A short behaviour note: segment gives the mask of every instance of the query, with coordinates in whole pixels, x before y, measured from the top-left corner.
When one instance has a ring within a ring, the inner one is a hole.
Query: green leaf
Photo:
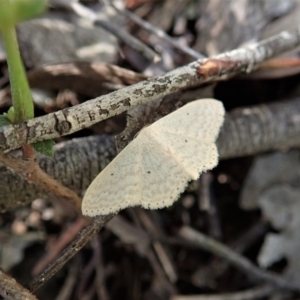
[[[7,112],[7,113],[2,114],[8,119],[9,119],[10,122],[13,123],[15,122],[15,111],[13,106],[11,107],[10,107],[8,111]]]
[[[7,125],[10,125],[11,123],[9,119],[6,115],[0,115],[0,128]]]
[[[33,144],[32,145],[36,151],[47,156],[53,157],[54,156],[54,152],[53,145],[55,144],[53,140],[44,140],[46,141],[37,142]]]

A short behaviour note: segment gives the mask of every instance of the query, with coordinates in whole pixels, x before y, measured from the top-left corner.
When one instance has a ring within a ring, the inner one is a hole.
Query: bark
[[[44,171],[52,177],[79,194],[82,190],[86,189],[94,177],[109,163],[116,153],[113,138],[110,136],[94,136],[61,143],[56,145],[54,158],[38,155],[37,159],[39,164]],[[32,183],[25,181],[22,177],[0,163],[0,211],[2,212],[31,202],[35,199],[42,196],[50,194]]]
[[[4,298],[2,299],[13,300],[37,300],[37,298],[26,289],[19,284],[15,279],[6,274],[0,269],[0,295]]]
[[[300,98],[297,99],[275,103],[268,105],[262,105],[250,108],[237,109],[226,114],[225,122],[222,128],[217,142],[220,158],[223,159],[247,155],[251,155],[270,150],[280,149],[286,149],[300,145]],[[97,175],[111,160],[116,154],[114,141],[112,136],[106,136],[93,136],[85,138],[76,139],[56,145],[55,156],[54,158],[39,156],[38,159],[40,165],[48,174],[56,179],[79,194],[87,188],[90,183]],[[5,211],[21,205],[29,203],[38,197],[47,195],[47,193],[34,185],[26,182],[21,177],[0,164],[0,180],[1,184],[0,195],[0,207],[1,211]]]
[[[226,118],[217,142],[219,153],[221,159],[237,157],[256,154],[262,152],[276,149],[283,150],[300,145],[300,98],[271,104],[260,105],[250,108],[237,109],[226,115]]]

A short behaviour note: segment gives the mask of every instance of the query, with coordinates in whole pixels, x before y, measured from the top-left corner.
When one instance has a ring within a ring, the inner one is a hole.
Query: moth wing
[[[170,152],[172,157],[182,166],[187,173],[189,173],[192,179],[197,179],[201,172],[211,169],[217,165],[218,161],[218,154],[215,142],[224,120],[225,111],[222,102],[212,99],[201,99],[188,104],[151,125],[149,129],[154,131],[157,140]]]
[[[215,142],[222,124],[223,124],[225,112],[222,102],[212,99],[202,99],[191,102],[179,109],[154,123],[150,126],[158,132],[162,130],[168,132],[196,139],[200,142]]]
[[[114,212],[116,212],[127,207],[138,205],[140,200],[140,184],[141,179],[138,173],[141,163],[143,147],[143,143],[140,143],[139,137],[134,140],[118,154],[114,160],[97,176],[88,188],[84,196],[82,203],[82,210],[83,214],[88,216],[105,215]]]
[[[172,155],[172,153],[166,150],[164,141],[158,142],[156,134],[154,137],[152,130],[148,127],[141,132],[140,137],[144,140],[144,144],[148,146],[143,148],[143,155],[141,164],[140,175],[142,180],[141,189],[141,205],[145,208],[155,209],[169,206],[173,204],[173,203],[184,190],[188,182],[192,179],[189,173],[187,173],[183,167]]]
[[[157,134],[157,138],[164,141],[165,146],[172,157],[183,170],[190,175],[190,179],[196,180],[199,177],[200,173],[204,172],[213,168],[217,165],[218,161],[218,153],[216,145],[214,142],[207,142],[203,141],[183,135],[179,133],[178,134],[166,132],[162,131]]]

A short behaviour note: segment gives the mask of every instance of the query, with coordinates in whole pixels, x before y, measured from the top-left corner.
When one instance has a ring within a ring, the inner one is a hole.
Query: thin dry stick
[[[16,280],[6,274],[0,269],[0,294],[4,299],[11,300],[37,300],[37,298],[26,289],[16,282]]]
[[[73,240],[78,233],[87,223],[87,219],[81,216],[79,216],[75,222],[61,234],[54,244],[41,259],[37,263],[32,271],[32,275],[36,276],[37,275],[50,263],[51,263],[58,257],[60,252]]]
[[[222,240],[222,233],[220,221],[220,218],[216,201],[215,196],[213,192],[212,186],[213,176],[211,172],[207,172],[202,174],[198,180],[198,205],[200,211],[206,211],[207,215],[207,222],[209,227],[208,235],[218,240]]]
[[[54,194],[55,195],[63,198],[69,201],[77,211],[80,211],[81,201],[80,197],[74,192],[57,181],[44,172],[35,161],[31,160],[25,160],[20,158],[14,157],[8,154],[4,154],[0,153],[0,161],[7,166],[12,169],[18,174],[22,176],[23,178],[29,182],[34,183],[43,189]]]
[[[124,10],[120,10],[112,3],[109,4],[120,13],[123,14],[129,18],[137,24],[143,28],[159,37],[161,40],[165,41],[170,44],[175,48],[189,55],[193,58],[196,59],[200,59],[205,58],[205,56],[196,51],[191,48],[184,45],[178,42],[165,33],[164,31],[158,28],[146,21],[141,18],[137,15],[125,9]]]
[[[103,228],[103,227],[108,221],[112,219],[115,214],[111,214],[104,216],[100,216],[93,218],[92,223],[85,228],[80,232],[75,240],[64,250],[59,258],[55,262],[51,264],[38,276],[33,280],[29,286],[29,291],[35,292],[39,288],[64,266],[66,262],[72,258],[93,236],[96,233]]]
[[[201,266],[195,271],[191,278],[193,283],[197,286],[202,286],[205,282],[207,277],[210,280],[214,280],[222,275],[227,271],[230,266],[229,262],[216,257],[207,265],[205,267]],[[251,246],[259,239],[263,237],[269,230],[269,226],[267,222],[263,220],[261,220],[249,229],[240,237],[235,241],[229,245],[232,250],[238,253],[242,253]]]
[[[153,243],[153,247],[157,257],[162,266],[163,270],[164,270],[166,275],[167,275],[170,282],[174,283],[178,280],[178,276],[174,267],[174,263],[173,263],[170,255],[168,255],[168,249],[165,249],[165,246],[160,243],[161,242],[155,241]],[[142,209],[138,209],[138,215],[141,222],[145,228],[147,232],[151,233],[153,235],[158,235],[162,234],[160,231],[158,226],[153,221],[150,217],[150,216],[146,211]]]
[[[152,269],[155,274],[155,276],[159,282],[161,287],[160,288],[169,294],[175,294],[176,290],[176,288],[173,283],[168,280],[163,269],[162,269],[160,264],[159,263],[157,258],[156,257],[154,252],[152,251],[148,251],[146,254],[146,258],[147,258],[150,264]]]
[[[173,294],[176,289],[167,277],[167,272],[165,272],[158,260],[158,259],[153,250],[149,248],[150,242],[154,242],[158,240],[150,238],[147,232],[140,228],[140,226],[135,226],[129,222],[119,215],[118,215],[108,224],[107,224],[106,228],[114,233],[120,240],[126,244],[132,244],[136,251],[139,255],[148,259],[155,275],[155,277],[159,278],[160,283],[163,288],[164,289]],[[137,223],[139,224],[139,219],[135,218]],[[134,214],[131,215],[134,216]]]
[[[104,264],[102,258],[102,245],[99,236],[95,235],[91,243],[94,250],[94,254],[96,261],[96,267],[95,265],[96,272],[96,276],[95,280],[96,284],[96,292],[99,299],[104,300],[109,300],[109,298],[105,283],[105,269]]]
[[[68,271],[68,274],[65,280],[63,285],[55,299],[56,300],[62,300],[71,299],[72,294],[77,282],[79,270],[79,265],[78,261],[76,261],[71,264]]]
[[[157,76],[111,93],[86,102],[82,104],[40,117],[32,119],[18,125],[12,125],[4,126],[0,131],[0,151],[6,152],[18,148],[23,144],[32,143],[43,140],[50,139],[70,134],[113,116],[117,115],[129,109],[134,106],[146,103],[150,101],[198,84],[217,80],[243,72],[249,72],[254,69],[262,62],[286,51],[294,48],[300,44],[300,27],[292,32],[283,32],[260,42],[206,59],[201,59],[167,73],[162,76]]]
[[[84,294],[85,289],[86,290],[90,283],[90,278],[91,278],[93,273],[95,270],[95,265],[97,260],[95,255],[93,254],[90,260],[83,265],[85,266],[82,266],[81,275],[80,274],[81,279],[78,283],[75,290],[75,295],[76,295],[75,299],[82,299]]]
[[[265,271],[257,267],[250,261],[239,254],[234,252],[229,248],[220,243],[189,227],[184,226],[179,230],[179,235],[183,238],[196,244],[203,249],[215,254],[216,255],[225,259],[230,263],[240,270],[253,278],[257,281],[264,282],[272,285],[278,288],[290,290],[295,291],[300,291],[300,286],[292,283],[286,280],[278,275],[277,274]]]
[[[240,292],[215,295],[191,295],[187,296],[181,295],[174,296],[169,300],[242,300],[247,300],[258,299],[269,296],[275,293],[277,291],[273,288],[275,287],[267,286],[263,286],[259,287]]]
[[[153,62],[157,62],[160,61],[160,56],[154,51],[146,45],[127,32],[126,30],[121,27],[117,26],[114,22],[111,22],[102,17],[83,5],[77,2],[65,0],[51,0],[52,4],[59,6],[62,6],[72,11],[79,16],[84,18],[92,22],[96,25],[100,26],[113,34],[129,46],[134,49],[141,53],[144,57]]]

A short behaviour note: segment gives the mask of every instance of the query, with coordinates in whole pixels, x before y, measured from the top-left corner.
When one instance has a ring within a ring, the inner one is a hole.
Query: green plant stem
[[[15,112],[14,123],[19,123],[25,120],[30,119],[34,117],[34,110],[33,103],[28,83],[25,75],[25,71],[22,63],[17,41],[16,32],[14,26],[7,26],[1,31],[6,52],[9,71],[12,97],[14,110]]]

